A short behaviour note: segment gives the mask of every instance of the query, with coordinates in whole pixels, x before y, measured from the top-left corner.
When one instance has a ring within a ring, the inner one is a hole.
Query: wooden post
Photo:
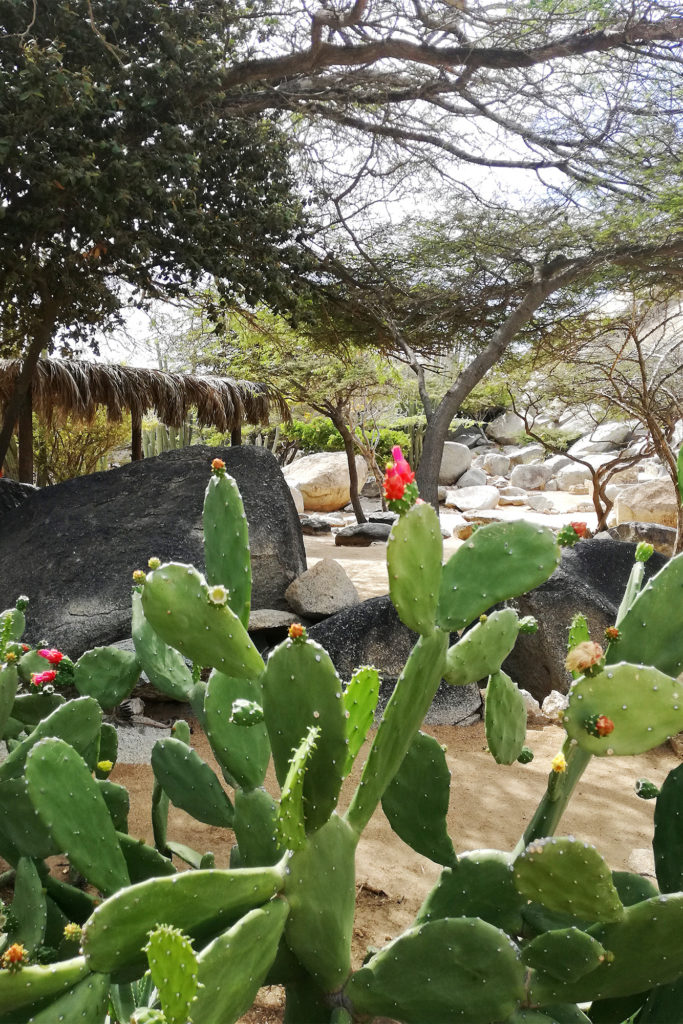
[[[242,444],[242,438],[241,425],[231,431],[231,435],[230,442],[231,446],[238,446]]]
[[[20,482],[33,484],[33,432],[32,409],[32,389],[30,384],[19,411],[18,422],[18,474]]]
[[[131,444],[131,457],[132,461],[138,461],[143,459],[142,438],[142,418],[139,412],[132,410],[131,413],[132,431]]]

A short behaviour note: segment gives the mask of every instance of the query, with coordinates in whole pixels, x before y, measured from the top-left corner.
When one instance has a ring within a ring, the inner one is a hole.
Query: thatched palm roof
[[[273,412],[288,420],[290,414],[285,399],[277,389],[267,384],[212,376],[205,376],[74,360],[40,359],[32,379],[32,407],[44,419],[67,414],[86,421],[91,421],[98,406],[104,406],[110,419],[118,421],[127,410],[138,424],[146,412],[153,412],[159,421],[169,426],[180,427],[193,407],[196,411],[198,424],[225,432],[237,430],[242,423],[265,424]],[[12,393],[21,367],[21,360],[0,360],[0,407],[4,408]]]

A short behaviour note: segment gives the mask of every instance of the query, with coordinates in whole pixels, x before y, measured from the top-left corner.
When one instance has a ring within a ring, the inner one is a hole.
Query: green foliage
[[[78,476],[90,474],[108,466],[109,458],[115,450],[130,444],[131,430],[130,416],[126,415],[119,421],[109,419],[107,410],[98,406],[91,421],[86,423],[69,415],[60,420],[43,423],[34,413],[34,465],[39,485],[59,483]],[[126,453],[123,460],[128,461],[130,453]]]
[[[610,654],[574,683],[564,723],[568,740],[552,766],[546,792],[515,853],[487,849],[457,855],[446,826],[451,772],[442,746],[419,728],[443,676],[455,686],[487,676],[486,729],[490,752],[501,765],[526,760],[524,702],[501,666],[525,624],[511,608],[487,613],[490,606],[550,577],[559,553],[553,533],[524,523],[486,525],[442,567],[439,525],[430,505],[413,506],[394,526],[388,559],[392,595],[403,622],[420,633],[372,739],[361,779],[342,817],[339,793],[370,727],[380,683],[371,667],[360,668],[345,686],[324,650],[296,628],[271,654],[265,669],[237,614],[249,606],[248,542],[234,483],[219,470],[207,489],[203,529],[230,535],[212,549],[211,585],[192,566],[158,565],[133,591],[136,658],[89,652],[77,665],[76,679],[91,696],[26,705],[26,698],[59,695],[17,693],[16,647],[27,671],[45,657],[17,645],[22,623],[14,608],[2,614],[2,736],[16,742],[0,769],[0,853],[17,871],[8,934],[37,950],[53,942],[57,963],[0,970],[0,1024],[29,1018],[46,1022],[63,1012],[103,1024],[107,997],[124,1020],[231,1024],[246,1011],[262,983],[286,984],[288,1018],[340,1022],[375,1013],[408,1022],[585,1021],[577,1003],[638,996],[630,1012],[672,1006],[683,971],[681,863],[681,773],[676,770],[656,793],[655,844],[659,888],[626,873],[612,873],[598,852],[582,840],[553,835],[561,813],[591,755],[648,750],[683,725],[679,681],[668,674],[683,658],[683,642],[676,605],[683,555],[673,560],[642,591],[638,579],[628,585],[619,650],[638,650],[649,662],[615,663]],[[126,834],[127,793],[105,778],[117,747],[100,713],[129,688],[137,657],[160,687],[188,698],[203,724],[223,781],[194,751],[186,722],[154,746],[152,819],[157,850]],[[411,927],[352,971],[351,954],[355,900],[354,851],[379,802],[396,833],[417,852],[445,866]],[[186,848],[169,837],[168,803],[215,827],[235,830],[229,870],[214,867],[214,855]],[[46,857],[61,850],[105,901],[47,876]],[[68,959],[54,927],[62,919],[83,924],[83,957]],[[262,788],[271,751],[282,792],[277,800]],[[586,623],[575,616],[569,646],[583,642]],[[448,634],[479,616],[479,622],[458,638]],[[593,721],[602,717],[612,728],[596,735]],[[142,982],[149,959],[155,986]],[[198,667],[214,666],[207,684]],[[178,873],[172,856],[191,867]]]

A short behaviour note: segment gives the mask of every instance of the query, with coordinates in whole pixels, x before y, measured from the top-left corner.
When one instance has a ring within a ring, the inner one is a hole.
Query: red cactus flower
[[[588,531],[587,523],[578,521],[579,522],[572,521],[570,524],[573,529],[577,535],[581,538],[586,538]]]
[[[621,636],[619,629],[615,626],[610,626],[605,629],[605,636],[608,640],[613,641],[618,641]]]
[[[615,729],[614,722],[604,715],[599,715],[595,724],[595,730],[598,736],[604,737],[610,734]]]
[[[12,972],[17,971],[28,962],[28,955],[24,946],[15,942],[4,952],[0,958],[0,966]]]
[[[406,485],[413,482],[416,476],[405,459],[399,446],[393,446],[392,451],[393,462],[388,462],[385,472],[384,483],[384,493],[387,500],[401,500],[404,495]]]
[[[291,624],[288,630],[288,635],[290,639],[294,640],[301,639],[306,637],[306,631],[302,624],[296,622]]]
[[[21,648],[22,646],[22,651],[25,653],[29,651],[29,649],[30,649],[28,644],[22,643]]]
[[[212,461],[211,465],[212,471],[219,472],[225,469],[225,464],[223,460],[217,458]]]
[[[31,673],[31,682],[37,687],[38,687],[44,684],[53,682],[56,677],[57,673],[55,670],[47,670],[40,673]]]
[[[39,649],[37,654],[46,659],[51,664],[56,665],[60,663],[64,656],[58,649]]]

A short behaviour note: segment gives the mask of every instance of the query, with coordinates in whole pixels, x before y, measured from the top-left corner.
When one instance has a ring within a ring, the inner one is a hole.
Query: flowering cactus
[[[567,802],[591,757],[647,750],[683,726],[680,673],[683,645],[678,599],[683,581],[683,555],[673,561],[643,589],[641,561],[632,574],[607,650],[591,640],[583,617],[573,621],[566,668],[575,676],[563,722],[567,741],[549,765],[547,790],[514,852],[487,850],[457,855],[446,825],[450,778],[443,748],[418,729],[442,679],[454,686],[488,679],[485,721],[488,747],[498,764],[529,763],[524,699],[501,667],[520,634],[536,628],[503,603],[548,579],[561,557],[554,533],[523,522],[484,526],[444,564],[438,517],[431,506],[418,502],[412,471],[397,447],[385,479],[385,494],[400,514],[386,549],[391,596],[401,620],[419,635],[372,738],[360,781],[342,814],[338,797],[372,724],[379,688],[378,672],[364,665],[345,686],[326,653],[297,622],[264,663],[246,631],[250,598],[248,537],[239,493],[222,460],[214,460],[204,511],[208,573],[153,558],[132,592],[135,654],[104,648],[83,655],[73,672],[81,697],[68,703],[58,694],[19,692],[53,649],[22,650],[14,612],[1,619],[0,727],[10,751],[0,770],[0,852],[16,871],[14,903],[23,920],[7,923],[9,942],[0,962],[0,1024],[9,1019],[105,1021],[108,1006],[119,1018],[173,1024],[231,1024],[247,1010],[262,983],[285,985],[288,1019],[343,1024],[382,1016],[405,1022],[456,1021],[479,1024],[507,1021],[612,1019],[615,998],[631,1000],[624,1012],[662,1021],[661,1000],[673,999],[683,971],[683,901],[678,822],[683,818],[683,777],[674,771],[659,793],[643,783],[641,795],[657,797],[655,847],[661,893],[637,876],[609,870],[598,852],[583,842],[554,835]],[[443,869],[411,927],[352,971],[351,950],[355,896],[354,861],[359,838],[380,803],[396,834]],[[196,753],[184,721],[154,747],[153,847],[127,835],[127,792],[108,778],[116,760],[116,732],[100,715],[130,691],[142,668],[160,690],[189,702],[207,735],[219,773]],[[235,837],[228,868],[215,868],[213,855],[174,843],[168,817],[170,803]],[[103,898],[49,877],[44,860],[61,852]],[[280,788],[277,800],[263,786],[271,757]],[[53,947],[53,964],[36,963],[46,947]],[[572,544],[585,534],[573,523]],[[576,1004],[592,1003],[589,1019]],[[65,663],[46,659],[56,674]]]

